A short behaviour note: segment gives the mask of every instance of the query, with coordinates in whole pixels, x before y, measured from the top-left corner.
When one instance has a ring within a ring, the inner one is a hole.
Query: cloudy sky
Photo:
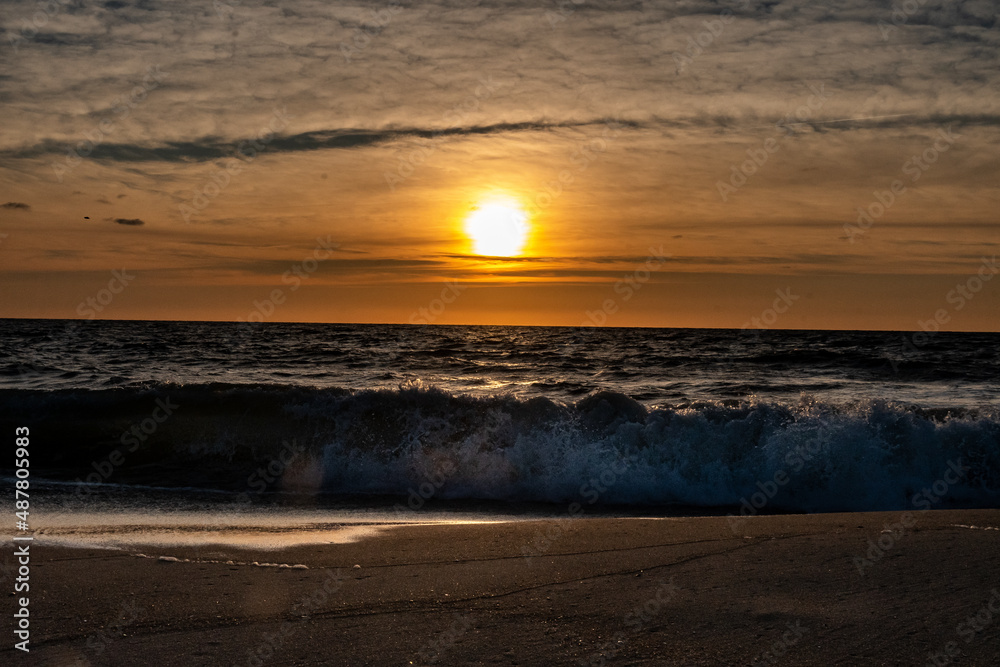
[[[639,2],[490,0],[483,2],[355,2],[227,0],[0,1],[0,106],[0,316],[184,319],[263,319],[344,322],[407,322],[434,306],[433,322],[741,327],[767,313],[780,292],[793,295],[791,306],[762,325],[786,328],[886,328],[910,330],[944,310],[947,329],[1000,329],[1000,284],[988,263],[1000,249],[1000,85],[998,2],[741,0]],[[530,234],[523,255],[506,259],[478,256],[463,230],[467,215],[496,196],[517,202],[529,215]]]

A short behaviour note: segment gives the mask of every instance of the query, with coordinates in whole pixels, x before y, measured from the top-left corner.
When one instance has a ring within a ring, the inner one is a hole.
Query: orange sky
[[[670,3],[649,3],[644,11],[580,6],[558,20],[531,5],[398,5],[378,15],[339,3],[280,15],[264,5],[238,4],[191,19],[179,5],[154,15],[138,10],[53,15],[46,29],[77,36],[74,44],[23,36],[10,51],[0,85],[7,127],[0,147],[0,316],[359,322],[481,323],[639,326],[914,329],[937,316],[946,330],[998,330],[1000,282],[990,280],[999,239],[996,31],[987,15],[930,13],[920,25],[903,24],[883,36],[876,9],[834,4],[822,15],[805,3],[780,3],[767,13],[748,4],[703,2],[682,10]],[[473,255],[463,222],[476,206],[496,195],[520,201],[529,214],[530,236],[522,256],[503,261]],[[706,43],[691,51],[689,37]]]

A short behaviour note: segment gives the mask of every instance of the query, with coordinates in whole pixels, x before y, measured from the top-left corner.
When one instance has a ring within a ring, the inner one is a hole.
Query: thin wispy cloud
[[[461,221],[483,195],[512,192],[531,212],[535,224],[526,256],[494,270],[510,278],[599,281],[641,263],[647,248],[665,244],[664,273],[706,271],[772,275],[959,274],[966,269],[968,245],[997,243],[996,155],[1000,148],[1000,38],[995,1],[924,3],[901,13],[893,0],[718,0],[555,3],[501,0],[372,3],[244,0],[114,0],[100,4],[14,0],[0,18],[0,102],[6,123],[0,146],[4,225],[22,226],[23,270],[65,272],[71,249],[90,268],[118,262],[107,245],[161,271],[212,284],[279,277],[319,238],[332,237],[345,248],[319,278],[385,285],[395,281],[436,280],[476,263]],[[850,248],[844,227],[881,200],[898,180],[891,205]],[[943,130],[956,138],[945,152],[934,148]],[[94,231],[88,218],[113,222]],[[143,228],[125,235],[118,226]]]

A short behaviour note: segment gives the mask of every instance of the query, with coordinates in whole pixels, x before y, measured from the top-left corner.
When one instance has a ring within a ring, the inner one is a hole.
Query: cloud
[[[596,120],[564,123],[542,122],[503,123],[482,126],[450,127],[437,129],[409,127],[378,130],[344,129],[317,131],[277,137],[263,144],[268,152],[295,152],[331,149],[355,149],[411,139],[432,139],[450,137],[469,137],[522,132],[537,132],[569,128],[583,128],[603,125],[612,119],[594,119]],[[122,162],[163,162],[184,163],[210,161],[227,157],[247,156],[251,154],[253,137],[234,142],[223,141],[216,137],[202,137],[192,141],[174,142],[164,145],[102,143],[89,151],[87,157],[96,160],[106,160]],[[0,155],[15,158],[30,158],[67,152],[66,147],[56,142],[46,141],[34,146],[5,151],[0,151]],[[622,126],[637,126],[625,121]]]
[[[22,210],[27,211],[31,209],[30,205],[25,203],[17,202],[6,202],[0,206],[0,208],[11,210]]]
[[[19,32],[41,6],[34,0],[13,0],[4,6],[5,72],[0,78],[0,103],[8,130],[0,140],[0,176],[27,200],[68,221],[78,210],[41,197],[55,186],[53,164],[73,168],[63,176],[67,192],[128,192],[132,212],[158,211],[156,230],[192,238],[177,207],[199,204],[196,223],[214,224],[221,238],[254,241],[231,253],[250,258],[299,234],[332,233],[370,262],[329,264],[332,275],[426,276],[467,262],[455,255],[436,265],[408,260],[463,247],[453,232],[461,211],[481,190],[511,188],[535,203],[556,187],[559,195],[540,213],[538,253],[552,256],[512,263],[510,269],[544,274],[628,270],[649,244],[678,238],[669,269],[802,266],[821,272],[883,260],[882,238],[898,233],[958,262],[961,242],[996,240],[993,156],[1000,147],[1000,41],[994,1],[930,3],[894,22],[892,0],[738,0],[535,2],[528,0],[431,0],[419,3],[357,3],[161,0],[59,3],[35,36]],[[866,257],[843,256],[842,224],[898,177],[903,163],[929,149],[937,129],[953,124],[962,138],[887,214],[865,241]],[[791,134],[737,195],[721,201],[716,185],[776,133],[775,122],[790,116]],[[288,125],[267,139],[260,158],[222,174],[243,143],[265,135],[277,109],[287,109]],[[156,262],[216,261],[208,244],[193,248],[192,258],[150,249]],[[621,134],[589,160],[580,147],[600,142],[606,119],[619,119]],[[796,119],[817,85],[831,94],[825,104]],[[163,75],[156,86],[134,93],[154,65]],[[391,191],[385,175],[408,177]],[[260,271],[285,271],[284,259]],[[917,256],[913,272],[929,265]]]
[[[338,149],[357,149],[413,140],[426,140],[512,134],[533,132],[540,133],[571,129],[582,130],[605,127],[610,123],[618,130],[651,130],[661,134],[673,130],[711,129],[750,132],[762,128],[774,128],[774,123],[755,125],[761,118],[754,116],[741,121],[730,116],[650,117],[642,121],[625,119],[599,118],[569,122],[527,122],[433,129],[412,127],[377,130],[347,129],[316,131],[274,138],[264,145],[267,153],[289,153]],[[227,143],[217,137],[206,137],[163,145],[103,143],[87,153],[89,159],[127,163],[134,162],[197,163],[227,158],[240,158],[251,154],[252,138]],[[1000,114],[926,114],[907,113],[882,116],[859,115],[849,118],[822,118],[782,121],[783,125],[795,132],[848,132],[859,129],[904,130],[916,131],[949,126],[1000,128]],[[66,146],[49,140],[38,145],[2,151],[0,155],[10,158],[32,158],[65,153]],[[117,198],[128,196],[120,193]]]
[[[666,126],[700,124],[724,128],[772,119],[798,107],[804,81],[821,81],[838,94],[823,111],[826,119],[914,112],[926,117],[973,118],[995,124],[1000,68],[995,5],[979,0],[922,8],[896,26],[891,2],[835,1],[818,6],[806,0],[698,0],[682,3],[534,3],[527,0],[485,0],[472,5],[456,0],[399,5],[399,11],[379,13],[379,7],[292,0],[277,7],[251,3],[150,0],[99,7],[58,5],[56,14],[13,54],[11,73],[0,82],[0,98],[18,109],[1,148],[8,157],[63,152],[110,122],[93,158],[128,161],[206,161],[231,154],[235,143],[257,134],[275,107],[286,106],[294,125],[268,148],[279,151],[357,148],[436,132],[496,134],[587,123],[619,114],[635,122]],[[165,73],[161,84],[118,111],[152,64]],[[37,9],[35,2],[12,2],[4,27],[13,35]],[[675,54],[692,60],[679,73]],[[895,28],[884,39],[878,22]],[[84,58],[84,69],[61,66]],[[719,33],[705,40],[706,22]],[[727,24],[719,23],[724,11],[733,12]]]
[[[125,218],[115,218],[114,222],[121,225],[132,226],[141,226],[145,224],[143,220],[136,218],[131,219]]]

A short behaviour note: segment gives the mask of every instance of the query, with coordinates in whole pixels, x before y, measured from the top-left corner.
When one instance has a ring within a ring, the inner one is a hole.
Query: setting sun
[[[507,257],[519,255],[522,251],[528,236],[528,215],[516,202],[509,200],[497,200],[482,203],[470,213],[465,222],[465,231],[471,240],[475,254],[490,256]]]

